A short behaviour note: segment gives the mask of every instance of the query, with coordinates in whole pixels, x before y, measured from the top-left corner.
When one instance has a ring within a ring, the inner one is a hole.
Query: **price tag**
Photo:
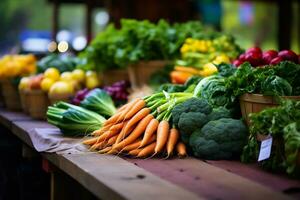
[[[259,154],[258,161],[261,161],[269,158],[271,153],[272,142],[272,138],[270,135],[269,138],[266,139],[261,142],[261,145]]]

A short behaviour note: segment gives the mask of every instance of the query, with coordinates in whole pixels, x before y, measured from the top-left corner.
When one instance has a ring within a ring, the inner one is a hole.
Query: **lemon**
[[[208,76],[209,76],[217,72],[218,70],[216,66],[212,63],[208,63],[203,66],[203,71],[202,69],[199,73],[200,75],[205,77]]]
[[[53,79],[49,78],[44,78],[41,83],[41,88],[42,90],[47,92],[55,82]]]
[[[100,86],[100,83],[98,79],[96,78],[98,77],[87,77],[86,80],[86,86],[88,89],[92,89],[97,87]]]
[[[74,92],[74,88],[73,87],[70,83],[63,81],[60,81],[56,82],[51,86],[48,94],[50,98],[58,99],[60,98],[64,98],[72,96]]]
[[[74,71],[73,69],[72,76],[73,80],[75,80],[79,82],[83,82],[85,78],[85,72],[83,70],[79,69],[75,69]]]
[[[86,78],[90,77],[97,78],[97,76],[96,72],[92,71],[87,71],[85,75],[86,75]]]
[[[61,82],[62,81],[66,81],[66,82],[74,80],[73,79],[73,77],[71,72],[63,72],[60,77]]]
[[[54,68],[48,68],[44,73],[44,77],[47,78],[49,78],[55,81],[59,80],[60,76],[60,73],[58,69]]]
[[[19,90],[22,90],[30,88],[29,87],[30,78],[28,77],[23,77],[20,81],[19,85],[18,86]]]
[[[217,56],[213,62],[214,64],[229,63],[230,63],[230,58],[226,55],[222,54],[222,55]]]

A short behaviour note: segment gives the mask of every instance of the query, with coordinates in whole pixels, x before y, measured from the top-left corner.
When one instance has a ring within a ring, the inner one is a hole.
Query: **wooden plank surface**
[[[28,121],[33,119],[30,116],[26,115],[21,112],[6,111],[8,110],[1,108],[0,109],[0,123],[5,126],[5,127],[10,129],[13,121],[22,121],[26,120]]]
[[[161,177],[162,178],[174,183],[208,199],[286,199],[290,198],[279,191],[272,190],[272,189],[250,180],[204,162],[193,158],[187,158],[185,159],[175,159],[171,160],[151,159],[147,160],[133,159],[126,159],[129,161]]]

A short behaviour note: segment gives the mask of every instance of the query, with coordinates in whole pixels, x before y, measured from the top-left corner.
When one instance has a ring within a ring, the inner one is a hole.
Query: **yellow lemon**
[[[74,89],[72,85],[71,84],[64,81],[60,81],[56,82],[51,86],[48,94],[50,98],[56,98],[54,99],[69,97],[73,95],[74,91]]]
[[[76,69],[72,71],[72,76],[73,80],[75,80],[79,82],[83,82],[85,78],[85,72],[83,70],[79,69]]]
[[[68,82],[73,80],[73,77],[71,72],[63,72],[60,77],[61,82],[62,81],[64,81]]]
[[[100,86],[100,83],[98,79],[96,78],[98,77],[87,77],[86,80],[86,86],[88,89],[92,89],[97,87]]]
[[[49,78],[44,78],[41,83],[41,88],[42,90],[47,92],[55,82],[53,79]]]
[[[208,76],[209,76],[217,72],[218,70],[216,66],[212,63],[208,63],[203,66],[203,71],[202,69],[199,73],[200,75],[205,77]]]
[[[60,73],[58,69],[54,68],[48,68],[44,73],[44,77],[47,78],[49,78],[55,81],[59,80],[60,76]]]
[[[214,59],[213,63],[216,64],[226,63],[230,63],[230,59],[227,55],[223,54],[218,56]]]

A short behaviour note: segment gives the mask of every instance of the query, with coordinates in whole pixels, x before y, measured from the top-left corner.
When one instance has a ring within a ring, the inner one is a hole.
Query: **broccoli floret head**
[[[178,125],[178,127],[180,131],[181,136],[183,136],[183,138],[189,137],[195,130],[200,129],[201,129],[203,125],[207,123],[208,121],[207,115],[204,114],[199,112],[189,112],[187,113],[182,113],[179,120]]]
[[[212,108],[208,103],[206,100],[193,97],[194,98],[189,99],[186,101],[182,103],[175,106],[172,112],[172,121],[175,126],[178,127],[178,123],[180,118],[181,118],[181,114],[191,112],[199,112],[204,114],[207,115],[212,112]]]
[[[225,118],[229,118],[233,117],[231,115],[231,111],[227,109],[224,107],[217,107],[219,108],[214,108],[212,112],[206,117],[208,117],[208,121],[219,120],[217,119]]]
[[[247,135],[247,129],[243,122],[239,120],[228,118],[222,118],[217,120],[211,121],[202,127],[202,129],[198,129],[190,136],[189,143],[193,151],[195,156],[205,159],[210,159],[214,160],[223,159],[228,159],[232,158],[240,153],[246,141]]]

